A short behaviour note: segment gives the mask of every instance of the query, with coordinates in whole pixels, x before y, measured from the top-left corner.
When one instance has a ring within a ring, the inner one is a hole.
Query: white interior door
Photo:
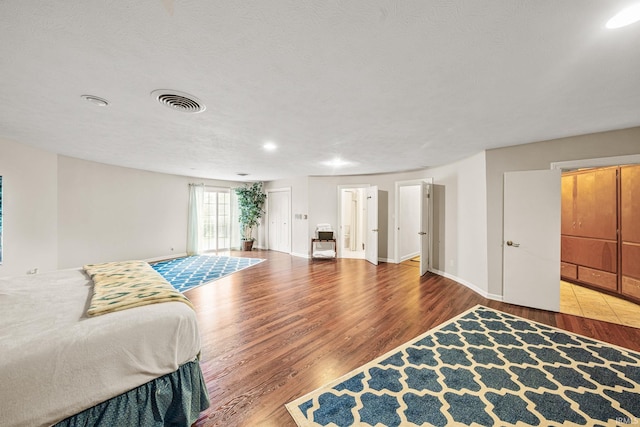
[[[375,265],[378,265],[378,186],[371,186],[367,188],[366,196],[367,204],[366,202],[367,210],[367,235],[365,245],[365,259]]]
[[[268,249],[289,253],[291,252],[290,223],[290,191],[273,191],[268,193],[268,241]]]
[[[557,169],[537,171],[505,172],[504,177],[503,251],[503,297],[505,302],[530,307],[558,312],[560,307],[560,235],[561,171]]]
[[[423,276],[428,271],[430,264],[430,233],[429,235],[430,227],[429,228],[431,204],[430,201],[430,185],[422,181],[421,186],[420,195],[420,233],[419,231],[420,238],[420,275]]]

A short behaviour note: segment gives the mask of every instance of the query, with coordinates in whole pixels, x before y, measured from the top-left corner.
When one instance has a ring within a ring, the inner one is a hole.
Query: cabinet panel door
[[[606,272],[599,270],[578,266],[578,280],[597,286],[601,288],[613,291],[617,291],[617,278],[616,274]]]
[[[625,166],[621,168],[621,234],[623,242],[627,242],[640,243],[640,164],[633,166]]]
[[[617,256],[617,244],[615,241],[565,236],[561,236],[561,261],[606,271],[613,273],[617,272],[618,259]]]
[[[561,234],[566,235],[573,235],[575,232],[576,221],[575,214],[575,208],[574,204],[575,200],[575,188],[576,175],[563,175],[561,183]]]
[[[576,184],[577,188],[576,195],[577,223],[576,235],[580,236],[613,240],[617,240],[617,168],[604,168],[577,174]]]
[[[638,280],[624,276],[622,278],[622,292],[623,294],[634,298],[640,301],[640,280]]]
[[[577,279],[577,265],[564,262],[561,262],[561,277],[563,277],[571,279]]]
[[[628,243],[622,243],[622,251],[621,255],[622,263],[622,275],[627,276],[640,280],[640,244]]]

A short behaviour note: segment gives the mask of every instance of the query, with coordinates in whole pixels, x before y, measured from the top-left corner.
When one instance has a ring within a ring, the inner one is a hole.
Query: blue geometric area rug
[[[249,267],[264,261],[264,259],[221,256],[195,255],[152,264],[152,267],[166,279],[178,291],[183,292]]]
[[[415,426],[438,426],[461,425],[493,426],[534,425],[541,426],[574,425],[594,426],[640,424],[640,353],[612,345],[481,306],[469,310],[358,369],[286,405],[287,409],[299,426]]]

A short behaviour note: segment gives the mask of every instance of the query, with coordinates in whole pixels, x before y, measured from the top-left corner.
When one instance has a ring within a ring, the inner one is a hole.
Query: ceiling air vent
[[[151,96],[158,100],[162,104],[174,110],[189,113],[199,113],[205,110],[206,106],[197,98],[186,93],[173,90],[160,89],[152,92]]]

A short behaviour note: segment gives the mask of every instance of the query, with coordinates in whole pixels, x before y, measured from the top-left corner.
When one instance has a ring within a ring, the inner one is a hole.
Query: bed
[[[148,425],[151,419],[154,425],[190,425],[209,404],[199,364],[200,339],[194,310],[188,305],[177,301],[145,305],[94,316],[86,315],[93,293],[93,282],[83,269],[71,269],[42,274],[0,279],[0,422],[3,426],[92,425]]]

